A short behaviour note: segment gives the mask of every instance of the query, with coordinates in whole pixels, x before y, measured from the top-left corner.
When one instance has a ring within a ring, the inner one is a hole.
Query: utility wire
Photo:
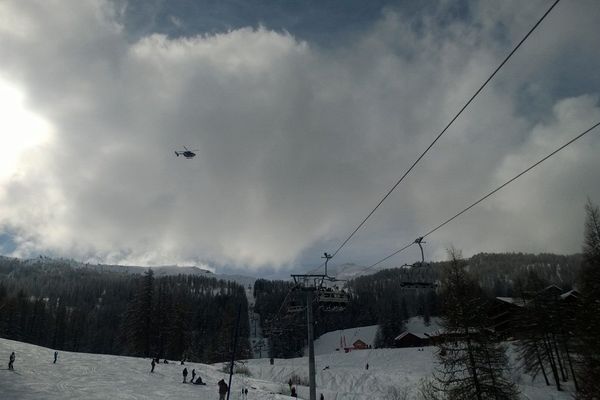
[[[428,146],[393,186],[388,191],[377,204],[352,232],[332,254],[332,258],[336,256],[339,252],[349,241],[399,185],[447,130],[487,85],[499,71],[528,38],[552,10],[561,0],[555,0],[554,2],[543,15],[527,33],[479,88],[463,106],[458,112]]]
[[[600,126],[600,122],[597,122],[592,126],[567,142],[526,169],[485,195],[462,210],[430,230],[419,238],[422,239],[430,235],[443,227],[469,210],[482,202],[517,179],[531,170],[548,159],[568,146],[581,138],[591,131]],[[361,273],[363,273],[372,268],[405,250],[415,243],[414,241],[398,250],[365,268]]]

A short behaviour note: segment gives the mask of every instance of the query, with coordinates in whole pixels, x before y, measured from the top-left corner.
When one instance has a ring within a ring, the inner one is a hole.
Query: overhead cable
[[[469,210],[482,202],[517,179],[528,172],[554,155],[581,138],[591,131],[600,126],[600,122],[597,122],[592,126],[567,142],[558,148],[510,179],[474,202],[454,215],[430,230],[418,238],[422,239],[430,235],[443,227]],[[413,241],[364,269],[361,273],[365,272],[394,256],[407,249],[416,242]]]
[[[429,151],[441,137],[487,85],[535,30],[552,10],[561,0],[555,0],[553,3],[542,16],[513,49],[478,89],[462,107],[421,154],[406,171],[387,192],[377,204],[332,254],[332,258],[336,256],[339,252],[349,241],[399,185],[405,178]]]

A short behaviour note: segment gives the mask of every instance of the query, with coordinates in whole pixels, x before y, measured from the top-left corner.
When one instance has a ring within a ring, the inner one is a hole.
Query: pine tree
[[[584,259],[579,279],[580,284],[581,300],[577,318],[577,328],[576,335],[580,346],[578,352],[581,357],[581,364],[579,368],[579,376],[580,390],[577,395],[577,399],[586,400],[598,399],[600,391],[600,269],[600,210],[588,200],[586,207],[585,240],[583,248]]]
[[[404,329],[404,322],[408,317],[408,312],[404,298],[401,302],[398,297],[398,293],[392,289],[388,289],[386,292],[385,297],[389,300],[382,304],[382,307],[379,313],[379,324],[374,343],[375,348],[389,348],[394,347],[394,340]]]
[[[509,400],[518,398],[517,388],[508,378],[508,362],[504,347],[498,344],[486,329],[486,312],[485,301],[481,289],[475,281],[464,269],[464,265],[456,251],[450,251],[451,261],[444,273],[442,295],[445,301],[442,311],[442,322],[445,338],[438,345],[438,357],[440,366],[434,375],[434,389],[453,400],[479,399]]]
[[[55,315],[54,319],[55,323],[53,331],[52,348],[57,349],[63,349],[64,347],[66,326],[66,317],[67,313],[66,308],[63,301],[59,301],[55,311]]]
[[[562,322],[558,314],[559,310],[558,300],[552,296],[550,292],[543,290],[549,285],[534,271],[529,271],[524,281],[519,283],[519,291],[524,305],[519,316],[515,322],[517,324],[520,337],[517,346],[520,359],[527,373],[531,374],[534,378],[541,372],[547,385],[551,384],[548,378],[550,372],[557,390],[562,391],[560,364],[558,360],[561,355],[556,351],[558,348],[556,339],[561,331]]]
[[[153,318],[154,306],[153,308],[154,286],[154,278],[152,269],[148,269],[143,278],[138,291],[127,311],[126,321],[127,329],[126,334],[129,346],[133,354],[141,355],[147,357],[151,355],[154,334]]]

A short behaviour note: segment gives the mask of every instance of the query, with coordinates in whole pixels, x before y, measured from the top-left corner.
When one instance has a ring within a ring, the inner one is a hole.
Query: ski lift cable
[[[471,209],[496,193],[505,187],[542,163],[559,152],[584,136],[595,129],[600,125],[600,121],[581,133],[533,164],[496,188],[491,191],[448,219],[436,226],[420,237],[416,240],[422,239],[432,234]],[[378,261],[363,269],[359,274],[363,273],[405,250],[417,242],[414,241]]]
[[[568,146],[599,126],[600,126],[600,122],[594,123],[594,125],[575,137],[552,152],[535,163],[518,174],[481,198],[453,216],[440,224],[423,235],[423,238],[427,237],[447,224],[460,216],[472,208],[485,200],[506,186],[545,161]]]
[[[447,124],[438,134],[435,138],[413,163],[388,191],[377,204],[358,225],[333,253],[331,258],[335,257],[350,240],[375,212],[399,185],[444,134],[474,100],[480,93],[530,36],[560,1],[556,0],[548,9],[497,67]]]

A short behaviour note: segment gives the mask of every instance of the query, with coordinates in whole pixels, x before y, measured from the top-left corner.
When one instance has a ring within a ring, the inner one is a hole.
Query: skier
[[[291,397],[297,398],[296,388],[294,387],[292,387],[291,390]]]
[[[194,368],[193,370],[192,368],[192,376],[191,381],[193,384],[195,377],[196,373]]]
[[[369,369],[369,365],[367,362],[365,368],[367,370]]]
[[[153,373],[155,368],[156,363],[154,358],[153,360],[152,358],[151,365],[151,373]]]
[[[226,399],[226,395],[229,389],[227,383],[222,379],[218,382],[219,390],[219,400],[224,400]]]
[[[54,359],[53,363],[55,364],[57,361],[58,356],[58,352],[56,350],[54,353]]]
[[[322,392],[320,395],[320,400],[324,400],[324,396]]]
[[[10,370],[14,370],[13,366],[15,359],[15,354],[13,350],[9,358],[8,369]]]
[[[293,383],[291,379],[291,377],[288,382],[288,384],[291,392]]]
[[[184,367],[183,372],[183,383],[186,383],[187,379],[188,372],[186,367],[185,369]]]

